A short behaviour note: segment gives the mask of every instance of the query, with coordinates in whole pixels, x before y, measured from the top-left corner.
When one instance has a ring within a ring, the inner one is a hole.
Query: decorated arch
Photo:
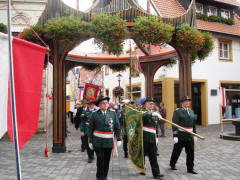
[[[151,15],[140,7],[135,0],[96,0],[92,7],[85,13],[69,7],[60,0],[49,0],[43,13],[39,20],[38,24],[28,29],[19,34],[20,38],[31,41],[38,44],[48,46],[50,50],[50,61],[53,65],[54,108],[53,129],[53,152],[66,152],[65,140],[66,124],[65,104],[66,98],[65,80],[66,74],[72,67],[81,65],[88,69],[92,70],[102,65],[104,63],[98,62],[90,66],[86,65],[91,61],[67,61],[68,52],[72,50],[76,45],[93,37],[96,39],[96,43],[104,50],[110,54],[119,55],[122,53],[123,41],[128,38],[133,39],[137,45],[147,57],[150,55],[147,45],[161,45],[168,44],[175,48],[179,61],[179,76],[180,96],[185,95],[191,96],[191,66],[192,62],[198,59],[203,60],[211,51],[213,47],[213,41],[210,34],[201,32],[194,28],[195,22],[195,0],[192,1],[186,13],[178,17],[172,18],[167,18]],[[155,57],[155,60],[148,62],[141,61],[146,81],[146,96],[153,96],[152,87],[153,77],[158,68],[169,63],[170,58],[161,59],[161,57]],[[110,67],[115,68],[114,64],[118,63],[119,58],[104,64],[109,64]],[[129,61],[125,63],[120,63],[118,67],[123,68],[127,66]]]

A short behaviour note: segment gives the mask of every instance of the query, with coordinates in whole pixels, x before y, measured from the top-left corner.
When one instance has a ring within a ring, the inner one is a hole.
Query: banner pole
[[[13,60],[12,47],[11,21],[11,0],[8,0],[8,34],[9,52],[9,56],[10,74],[10,93],[11,99],[12,119],[13,131],[14,147],[16,158],[17,180],[22,180],[21,170],[20,157],[19,149],[18,136],[17,121],[16,110],[15,97],[14,78]]]

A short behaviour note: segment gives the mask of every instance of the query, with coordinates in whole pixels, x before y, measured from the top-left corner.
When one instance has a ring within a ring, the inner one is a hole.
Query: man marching
[[[172,128],[173,130],[174,143],[175,142],[173,150],[170,161],[170,165],[172,170],[177,170],[175,166],[180,155],[183,147],[185,147],[185,149],[187,156],[186,158],[187,170],[188,173],[197,174],[197,173],[194,169],[194,144],[197,140],[197,138],[196,137],[189,134],[184,131],[173,126]],[[175,123],[192,132],[196,133],[195,122],[196,122],[196,118],[193,111],[188,107],[190,107],[191,99],[187,96],[183,96],[181,100],[181,108],[176,109],[174,112],[172,120],[174,124]]]
[[[162,174],[160,174],[160,171],[157,159],[156,151],[157,147],[157,139],[156,135],[158,128],[157,129],[158,124],[157,123],[158,119],[154,116],[159,116],[161,115],[153,111],[154,105],[155,107],[155,102],[153,98],[149,97],[147,97],[143,102],[143,104],[145,108],[144,110],[147,111],[147,112],[143,114],[142,118],[143,122],[143,140],[144,156],[148,156],[149,158],[150,163],[152,171],[153,177],[156,179],[158,179],[165,176]]]
[[[121,145],[121,135],[120,126],[116,113],[108,109],[109,103],[109,97],[99,97],[98,102],[97,100],[96,104],[100,109],[95,112],[93,112],[90,121],[88,137],[89,137],[89,147],[95,151],[97,158],[97,172],[96,174],[97,180],[107,180],[107,177],[109,168],[109,164],[111,156],[112,151],[114,146],[114,135],[116,136],[117,140],[117,146],[120,147]]]
[[[81,116],[80,127],[81,131],[81,135],[83,138],[84,147],[86,147],[88,156],[88,163],[92,163],[94,156],[94,152],[93,150],[89,148],[88,139],[89,124],[90,118],[93,112],[97,110],[94,103],[95,103],[96,99],[95,97],[90,97],[87,102],[88,109],[85,111],[84,110]]]

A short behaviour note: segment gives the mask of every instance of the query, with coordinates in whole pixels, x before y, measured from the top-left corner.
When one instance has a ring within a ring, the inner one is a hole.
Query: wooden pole
[[[132,53],[131,40],[129,40],[130,52],[130,57],[129,62],[130,60],[129,64],[130,62],[129,71],[129,92],[130,90],[129,95],[129,100],[133,101],[132,100],[132,92],[131,77],[131,61]]]
[[[163,118],[158,118],[160,119],[167,123],[168,123],[186,132],[187,133],[188,133],[199,138],[203,140],[205,140],[205,137],[201,136],[197,134],[182,127],[168,120]]]

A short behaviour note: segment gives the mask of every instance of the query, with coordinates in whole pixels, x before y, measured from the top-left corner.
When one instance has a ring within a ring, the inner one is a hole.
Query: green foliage
[[[200,19],[206,21],[213,22],[217,22],[230,25],[234,25],[235,23],[234,19],[232,18],[225,18],[213,15],[214,16],[208,16],[205,14],[197,13],[196,15],[197,19]]]
[[[110,69],[112,69],[114,71],[122,71],[126,70],[127,67],[129,67],[129,65],[123,64],[110,64],[112,65],[108,65]]]
[[[90,24],[84,21],[83,22],[81,17],[71,16],[66,16],[68,17],[64,17],[56,19],[50,19],[44,26],[46,33],[46,37],[49,39],[58,40],[71,41],[78,40],[89,35],[88,32],[89,27],[90,29]]]
[[[175,38],[177,46],[178,46],[183,49],[189,53],[195,54],[193,53],[195,53],[201,49],[204,43],[204,37],[202,33],[196,29],[192,27],[191,27],[187,24],[183,24],[177,29],[176,33],[176,37]]]
[[[101,15],[95,15],[91,23],[92,23],[92,29],[91,27],[92,33],[92,37],[96,37],[96,42],[99,46],[105,50],[107,50],[109,54],[121,55],[123,48],[123,42],[126,37],[127,37],[128,33],[126,25],[126,22],[116,15],[116,16],[109,15],[103,14],[99,14]]]
[[[40,40],[37,36],[37,34],[42,38],[45,36],[43,35],[45,32],[45,31],[41,26],[35,25],[36,26],[32,26],[28,28],[26,28],[22,31],[24,32],[19,33],[18,36],[20,38],[34,43],[42,45],[41,41]]]
[[[133,27],[135,39],[138,43],[143,44],[148,44],[161,45],[165,43],[169,43],[171,41],[174,28],[173,26],[166,24],[165,24],[157,17],[153,15],[148,17],[142,16],[137,17],[136,19]]]
[[[0,24],[0,32],[5,33],[6,35],[7,31],[7,26],[5,24],[1,23]]]

